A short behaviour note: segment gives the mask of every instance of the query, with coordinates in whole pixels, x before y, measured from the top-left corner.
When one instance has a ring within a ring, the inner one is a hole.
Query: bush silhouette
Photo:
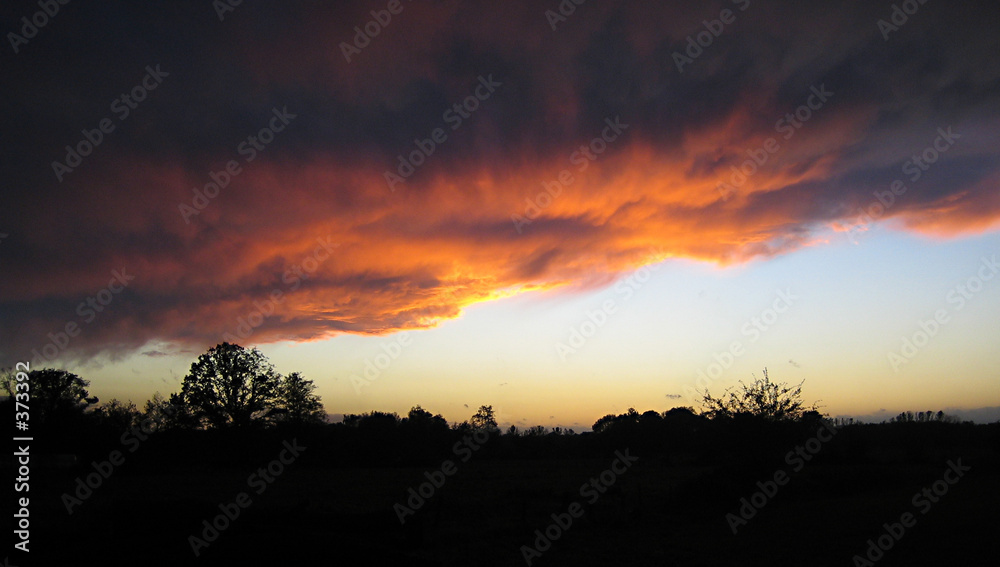
[[[704,415],[714,419],[720,418],[724,419],[750,416],[769,421],[800,420],[805,412],[818,410],[816,405],[806,406],[802,400],[801,394],[803,382],[793,386],[782,383],[771,383],[765,367],[762,379],[757,379],[748,385],[740,381],[740,390],[729,389],[719,398],[714,398],[706,388],[703,397]]]

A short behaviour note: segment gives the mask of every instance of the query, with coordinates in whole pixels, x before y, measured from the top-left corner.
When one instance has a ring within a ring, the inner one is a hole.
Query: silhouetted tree
[[[689,422],[698,420],[698,414],[693,407],[682,406],[680,407],[675,407],[663,412],[662,415],[663,419],[669,421],[676,421]]]
[[[659,412],[653,410],[649,410],[641,414],[639,418],[639,423],[644,427],[650,428],[655,427],[661,422],[662,418]]]
[[[362,414],[349,414],[344,416],[343,422],[346,426],[366,431],[381,431],[383,432],[395,430],[400,424],[400,417],[395,413],[375,411]]]
[[[889,423],[904,423],[911,422],[915,421],[913,411],[904,411],[899,414],[894,418],[890,418]]]
[[[279,398],[280,378],[264,355],[257,349],[248,349],[231,343],[221,343],[199,357],[183,380],[182,389],[183,399],[201,423],[215,427],[235,426],[240,427],[263,423],[277,406]]]
[[[404,420],[407,426],[413,429],[426,432],[432,430],[446,431],[448,428],[447,420],[440,414],[433,415],[428,411],[424,410],[419,404],[411,408],[407,416]]]
[[[14,384],[17,384],[16,375],[14,369],[9,367],[7,368],[0,369],[0,388],[2,388],[7,395],[12,397],[16,390]]]
[[[770,421],[795,420],[801,418],[805,409],[816,410],[815,404],[807,409],[801,398],[802,382],[794,386],[789,386],[785,383],[771,383],[765,367],[762,379],[758,379],[748,385],[740,381],[741,388],[738,392],[728,388],[722,398],[715,398],[706,390],[703,398],[704,414],[712,418],[729,418],[737,416],[755,416]]]
[[[596,421],[592,426],[592,432],[599,433],[608,429],[615,421],[617,417],[615,414],[607,414]]]
[[[184,401],[182,395],[178,393],[172,393],[168,399],[161,394],[157,392],[146,403],[141,415],[141,420],[149,422],[149,426],[157,430],[164,429],[192,429],[198,427],[199,421]]]
[[[101,425],[106,427],[112,430],[121,431],[127,430],[140,421],[141,414],[135,404],[130,401],[124,402],[117,399],[113,399],[94,409],[93,415]]]
[[[470,419],[470,424],[473,429],[485,430],[491,433],[499,432],[499,427],[496,421],[494,411],[491,405],[482,405]]]
[[[525,437],[539,437],[544,436],[548,433],[548,429],[541,425],[537,425],[527,429],[524,434]]]
[[[609,414],[596,421],[591,429],[596,433],[613,430],[617,432],[635,431],[638,428],[643,415],[646,415],[646,424],[651,423],[653,419],[659,422],[659,414],[654,411],[648,411],[641,415],[635,408],[630,407],[627,412],[619,415]]]
[[[314,393],[316,388],[312,380],[306,380],[299,372],[293,372],[281,380],[278,393],[276,421],[295,425],[320,424],[326,422],[326,415],[320,397]]]
[[[961,421],[957,418],[946,414],[942,411],[935,412],[928,410],[929,411],[919,412],[905,411],[890,419],[888,423],[928,423],[933,422],[956,423]]]
[[[31,420],[33,425],[63,425],[68,421],[80,418],[89,406],[98,402],[98,398],[90,396],[87,390],[90,383],[77,375],[64,370],[52,369],[41,369],[28,372],[27,382],[29,386],[27,391],[30,395]],[[4,390],[14,399],[16,393],[26,391],[17,389],[16,373],[7,370],[0,378]]]

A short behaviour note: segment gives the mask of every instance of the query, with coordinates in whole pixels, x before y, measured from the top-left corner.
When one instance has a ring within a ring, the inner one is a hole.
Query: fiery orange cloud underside
[[[265,325],[254,337],[260,340],[312,340],[325,323],[332,326],[322,337],[341,332],[379,334],[410,328],[428,328],[459,315],[470,305],[528,292],[564,288],[603,274],[609,281],[619,274],[668,258],[688,258],[724,266],[827,242],[801,227],[809,196],[792,191],[775,206],[754,209],[752,202],[762,194],[785,190],[810,181],[821,182],[830,175],[835,160],[829,155],[815,155],[806,169],[776,155],[731,192],[720,191],[720,183],[729,182],[726,169],[722,175],[692,173],[691,160],[705,152],[737,164],[745,158],[744,149],[765,143],[761,136],[722,146],[717,132],[689,141],[686,154],[665,155],[642,143],[621,144],[582,166],[567,159],[500,173],[481,168],[444,174],[433,170],[390,193],[380,177],[322,163],[290,171],[268,171],[259,179],[265,186],[314,187],[313,198],[346,183],[356,196],[349,212],[312,202],[316,214],[309,216],[309,194],[293,190],[287,203],[276,203],[275,218],[297,220],[265,229],[276,236],[270,244],[247,239],[220,269],[227,279],[280,287],[273,269],[307,256],[321,237],[339,244],[336,252],[302,280],[302,289],[289,289],[272,317],[287,325]],[[938,231],[947,221],[921,224],[921,216],[946,217],[962,205],[942,203],[938,210],[911,211],[903,207],[890,213],[917,227]],[[218,207],[220,223],[239,204]],[[211,261],[219,250],[206,250],[203,261]],[[837,135],[850,138],[850,129],[840,128]],[[253,302],[249,294],[233,303]],[[984,230],[996,221],[981,221]]]
[[[722,267],[824,243],[822,232],[857,217],[845,206],[842,219],[811,219],[812,196],[802,187],[828,180],[836,168],[835,152],[824,149],[850,143],[856,133],[841,121],[836,129],[816,133],[826,145],[798,145],[775,153],[740,184],[725,192],[719,184],[731,182],[732,167],[747,159],[747,149],[763,146],[766,135],[725,136],[724,128],[736,128],[731,121],[689,135],[680,149],[667,153],[637,136],[623,140],[584,165],[570,160],[574,147],[543,162],[525,159],[520,167],[502,169],[471,162],[465,169],[436,170],[432,163],[391,192],[381,176],[386,163],[340,163],[327,157],[300,164],[257,163],[240,178],[241,190],[221,194],[188,225],[181,224],[174,236],[186,245],[185,256],[118,253],[114,262],[134,268],[138,289],[152,298],[173,296],[176,308],[121,320],[118,326],[132,329],[137,340],[167,337],[202,343],[217,341],[227,335],[254,342],[317,340],[341,333],[382,334],[408,329],[426,329],[459,316],[470,305],[535,291],[569,291],[604,285],[641,266],[673,258],[710,262]],[[935,235],[997,228],[1000,215],[959,193],[923,209],[902,201],[884,214],[919,232]],[[190,186],[205,180],[181,176],[176,169],[149,165],[162,191],[134,205],[140,208],[127,218],[177,227],[176,202],[190,199]],[[109,199],[125,197],[127,181],[108,176]],[[124,230],[139,231],[142,223],[129,221]],[[24,294],[45,293],[37,287]]]

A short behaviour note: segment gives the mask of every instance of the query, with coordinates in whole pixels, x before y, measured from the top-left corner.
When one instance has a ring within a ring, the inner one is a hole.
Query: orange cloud
[[[831,16],[828,8],[788,3],[796,18],[750,10],[680,75],[670,56],[711,12],[696,5],[658,8],[588,4],[554,34],[535,4],[514,2],[499,15],[491,2],[405,3],[405,9],[349,64],[339,46],[370,18],[369,5],[291,6],[282,16],[298,24],[295,34],[263,34],[267,17],[242,10],[221,35],[207,34],[164,86],[85,163],[56,189],[27,175],[15,177],[17,211],[31,211],[5,225],[2,262],[16,277],[0,278],[3,358],[17,358],[47,342],[47,334],[79,320],[77,305],[106,285],[109,271],[125,266],[137,279],[71,342],[66,355],[135,349],[155,339],[205,347],[232,335],[251,342],[318,339],[339,333],[377,333],[433,327],[473,304],[519,293],[597,285],[646,263],[681,257],[725,266],[821,244],[829,228],[850,224],[899,176],[901,162],[927,145],[936,128],[952,124],[965,137],[873,222],[889,221],[912,231],[941,237],[994,230],[1000,225],[994,93],[1000,65],[987,57],[971,62],[964,49],[942,41],[915,52],[902,36],[885,45],[864,6]],[[286,106],[299,117],[194,216],[179,211],[237,154],[238,142],[265,125],[272,108]],[[383,174],[440,127],[448,136],[413,174],[391,191]],[[491,74],[503,85],[454,131],[442,120],[444,112],[473,93],[480,76]],[[46,175],[49,156],[85,119],[53,117],[48,132],[17,140],[36,149]],[[982,14],[962,7],[949,15],[983,38],[995,37]],[[57,103],[39,105],[35,91],[11,92],[28,116],[48,116]],[[819,106],[803,107],[823,84],[833,93]],[[90,67],[77,75],[102,77],[107,73]],[[628,126],[609,134],[615,117]],[[187,30],[187,20],[164,24]]]

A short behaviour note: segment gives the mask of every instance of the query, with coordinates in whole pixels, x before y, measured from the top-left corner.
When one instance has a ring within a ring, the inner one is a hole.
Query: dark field
[[[911,512],[916,519],[874,565],[995,565],[1000,547],[998,512],[1000,508],[1000,474],[996,466],[996,426],[951,426],[959,437],[970,439],[949,451],[947,438],[913,427],[894,444],[901,451],[857,449],[858,440],[873,436],[877,425],[844,429],[797,473],[783,457],[795,445],[712,457],[713,453],[678,455],[648,447],[633,453],[639,460],[604,479],[614,479],[601,493],[580,487],[609,469],[627,443],[607,449],[591,435],[537,440],[539,450],[526,450],[523,437],[515,451],[508,438],[491,439],[465,462],[453,453],[406,463],[360,466],[344,444],[323,436],[297,435],[306,450],[268,483],[248,484],[248,477],[280,455],[287,436],[270,435],[216,445],[218,438],[194,444],[188,454],[175,453],[188,439],[149,439],[68,515],[60,496],[75,489],[77,477],[94,471],[89,462],[102,460],[107,453],[80,460],[76,468],[37,467],[32,486],[32,565],[296,565],[356,563],[366,565],[526,565],[521,546],[536,546],[536,529],[543,532],[554,523],[553,513],[572,520],[566,529],[551,529],[558,537],[531,565],[854,565],[854,555],[864,558],[869,541],[885,534],[883,524],[899,523],[902,513]],[[427,481],[424,471],[439,471],[445,458],[455,462],[455,471],[403,525],[392,508]],[[242,491],[253,501],[195,558],[188,537],[196,534]],[[788,480],[734,535],[725,519],[778,471],[788,472]],[[914,495],[934,485],[957,458],[969,469],[934,503],[915,507]],[[580,505],[577,519],[567,513],[574,502]]]

